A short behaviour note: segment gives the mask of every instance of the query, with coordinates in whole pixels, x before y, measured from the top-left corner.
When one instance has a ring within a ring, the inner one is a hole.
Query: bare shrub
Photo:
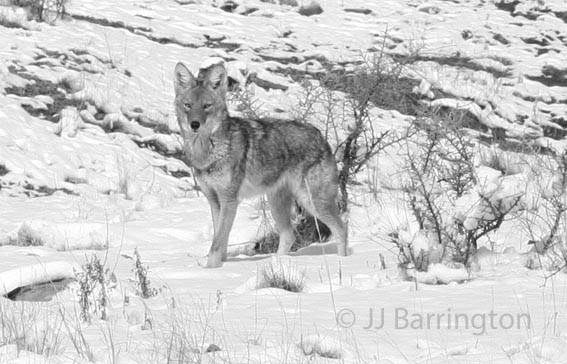
[[[327,73],[321,80],[322,87],[332,90],[339,90],[346,93],[347,97],[346,108],[341,120],[335,120],[331,108],[327,114],[329,120],[325,123],[332,132],[326,131],[326,137],[333,133],[336,139],[334,147],[335,156],[340,165],[339,172],[339,188],[341,194],[339,204],[340,210],[345,213],[348,209],[348,184],[352,181],[354,176],[366,168],[369,161],[386,148],[400,141],[404,136],[395,135],[389,131],[378,131],[371,113],[371,109],[376,106],[385,107],[384,103],[380,104],[377,100],[390,100],[387,108],[401,110],[406,109],[405,105],[412,92],[402,86],[405,63],[391,58],[382,51],[363,59],[363,64],[354,72],[350,73],[344,70]],[[332,101],[332,94],[322,93],[327,101]]]
[[[540,193],[539,198],[530,209],[526,211],[525,226],[531,236],[529,244],[533,245],[525,265],[530,268],[543,268],[557,272],[567,270],[567,242],[565,238],[565,214],[567,210],[567,151],[557,155],[540,157],[534,168],[533,174],[540,177],[535,179],[536,188]]]
[[[107,311],[110,301],[109,294],[116,284],[116,277],[105,264],[101,262],[97,255],[93,254],[90,258],[86,257],[86,261],[82,266],[81,270],[75,273],[79,288],[77,293],[79,298],[80,314],[80,319],[86,322],[90,322],[93,314],[105,321],[107,318]]]
[[[149,267],[143,265],[140,255],[136,247],[134,251],[134,267],[131,269],[134,274],[134,278],[129,281],[136,287],[136,294],[141,297],[145,299],[153,297],[159,295],[159,290],[155,288],[151,287],[150,281],[148,277],[148,273]]]
[[[45,22],[51,24],[62,17],[65,13],[65,9],[69,1],[70,0],[13,0],[13,4],[17,6],[23,7],[29,9],[31,14],[33,18],[41,22]]]
[[[431,263],[457,263],[469,266],[472,255],[476,252],[479,241],[498,229],[506,219],[513,217],[516,212],[523,207],[524,191],[509,190],[504,180],[497,176],[490,180],[481,180],[477,174],[473,139],[467,133],[458,117],[458,113],[441,118],[434,112],[426,116],[418,118],[408,130],[408,137],[404,146],[404,163],[407,176],[404,191],[419,233],[426,237],[427,242],[421,250],[410,250],[407,245],[413,246],[411,241],[400,239],[400,235],[396,233],[390,234],[391,240],[399,249],[402,263],[412,263],[417,270],[426,270]]]
[[[37,230],[33,229],[29,224],[24,223],[18,230],[17,234],[17,238],[15,242],[11,242],[18,246],[41,246],[45,245],[44,239],[38,234]]]

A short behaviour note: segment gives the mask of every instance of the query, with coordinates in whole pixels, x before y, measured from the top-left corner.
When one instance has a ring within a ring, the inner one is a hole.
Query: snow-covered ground
[[[299,294],[271,288],[258,289],[262,267],[273,260],[270,256],[233,255],[219,270],[201,267],[211,242],[212,222],[206,200],[196,189],[188,167],[172,156],[180,151],[173,105],[173,66],[180,60],[196,71],[209,57],[222,57],[235,81],[255,72],[256,81],[249,85],[256,105],[263,113],[290,118],[305,90],[289,76],[295,72],[317,73],[329,65],[352,71],[365,55],[384,48],[389,54],[416,54],[409,72],[424,98],[441,105],[465,107],[487,128],[504,129],[508,141],[559,151],[564,149],[567,121],[567,4],[562,0],[496,2],[479,0],[399,1],[320,0],[324,13],[310,17],[298,14],[297,7],[253,0],[239,0],[233,13],[221,10],[219,1],[74,0],[67,5],[68,16],[53,25],[26,20],[22,10],[0,5],[0,19],[11,19],[22,27],[0,26],[0,163],[9,173],[0,173],[0,295],[31,283],[73,278],[93,253],[116,275],[106,320],[79,323],[77,282],[47,302],[14,302],[0,297],[1,329],[13,321],[38,323],[27,336],[37,339],[47,332],[66,338],[54,355],[35,355],[32,346],[5,342],[8,335],[0,329],[0,363],[76,363],[91,360],[103,363],[240,362],[483,363],[567,363],[567,275],[525,268],[525,254],[530,248],[528,230],[508,221],[494,237],[494,252],[482,247],[471,271],[434,265],[420,281],[446,283],[435,285],[406,281],[397,269],[397,251],[386,235],[412,215],[401,195],[391,189],[397,177],[395,152],[378,158],[356,177],[363,183],[352,187],[349,235],[352,256],[325,255],[312,246],[280,261],[296,274],[305,273],[305,290]],[[264,233],[260,200],[242,202],[230,239],[231,252],[246,251],[246,243]],[[159,295],[145,300],[136,295],[133,269],[135,248],[148,268],[148,279]],[[408,117],[399,112],[373,109],[379,130],[406,125]],[[190,348],[188,357],[178,358],[180,336]],[[12,244],[20,238],[38,244],[25,247]],[[78,107],[81,115],[70,109],[58,116],[61,105]],[[373,192],[367,186],[374,177],[378,181]]]

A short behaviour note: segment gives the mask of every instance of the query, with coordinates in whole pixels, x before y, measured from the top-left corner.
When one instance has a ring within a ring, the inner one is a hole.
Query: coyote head
[[[227,84],[227,74],[223,65],[217,64],[199,72],[198,77],[194,77],[187,67],[183,63],[178,63],[174,70],[175,104],[176,112],[182,135],[185,141],[193,140],[199,136],[207,136],[211,134],[220,127],[222,122],[228,115],[225,99],[228,87]]]

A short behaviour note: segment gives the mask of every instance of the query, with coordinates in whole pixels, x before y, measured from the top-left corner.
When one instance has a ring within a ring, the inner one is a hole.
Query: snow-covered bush
[[[279,258],[274,257],[272,260],[261,268],[259,280],[256,288],[277,288],[293,292],[302,292],[305,286],[305,272],[297,267],[291,260],[287,260],[287,262]]]
[[[432,244],[433,240],[428,237],[423,230],[416,229],[409,224],[389,233],[390,240],[395,244],[398,251],[398,255],[399,265],[403,272],[407,272],[407,270],[414,270],[423,272],[427,271],[430,264],[440,262],[442,257],[442,250],[439,244]]]
[[[472,139],[465,130],[457,114],[444,118],[434,114],[427,117],[419,118],[407,129],[408,137],[404,146],[405,180],[404,191],[410,208],[413,214],[415,227],[398,229],[390,234],[392,242],[398,247],[400,254],[400,266],[413,268],[419,271],[427,271],[430,264],[442,263],[451,265],[457,263],[468,266],[471,258],[478,246],[479,241],[498,229],[505,220],[524,207],[525,183],[514,176],[502,176],[500,172],[487,167],[477,168],[477,156]]]
[[[65,8],[69,0],[13,0],[13,4],[27,9],[30,11],[32,17],[37,20],[41,22],[46,22],[50,24],[54,23],[58,19],[62,17],[65,13]]]
[[[299,349],[302,351],[304,355],[312,357],[318,356],[319,357],[331,359],[344,359],[343,346],[340,341],[332,338],[319,335],[309,335],[302,338],[298,345]]]
[[[0,23],[3,27],[12,28],[19,28],[28,29],[29,25],[27,20],[27,16],[26,12],[22,9],[0,6]]]
[[[535,165],[532,177],[537,191],[534,195],[531,208],[526,211],[525,218],[525,226],[531,238],[532,249],[527,253],[525,265],[529,268],[536,269],[542,268],[551,271],[559,271],[567,269],[567,249],[566,232],[564,227],[567,208],[567,151],[562,154],[548,157],[541,157]]]
[[[82,249],[103,250],[108,248],[108,243],[104,226],[100,224],[79,222],[75,223],[57,223],[41,220],[30,220],[22,223],[20,227],[9,234],[7,244],[22,246],[43,246],[63,251]]]

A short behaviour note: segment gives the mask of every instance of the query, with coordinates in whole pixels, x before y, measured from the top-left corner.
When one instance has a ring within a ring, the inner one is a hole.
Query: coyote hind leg
[[[290,190],[286,187],[282,187],[268,194],[268,199],[272,215],[279,233],[279,242],[277,254],[282,255],[287,254],[295,241],[295,238],[291,221],[291,209],[293,200],[293,196]]]
[[[338,187],[336,183],[328,182],[334,180],[331,178],[320,178],[326,174],[317,174],[321,171],[314,171],[303,183],[297,197],[302,206],[315,217],[321,221],[330,228],[334,239],[337,240],[337,254],[345,257],[348,253],[347,232],[346,227],[339,215],[339,209],[337,203]]]

